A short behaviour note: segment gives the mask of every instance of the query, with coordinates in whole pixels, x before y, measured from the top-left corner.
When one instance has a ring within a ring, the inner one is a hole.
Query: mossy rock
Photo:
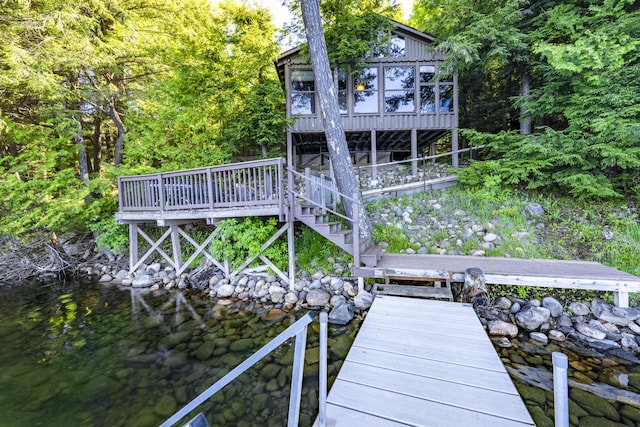
[[[638,422],[640,422],[640,408],[634,407],[627,405],[623,405],[620,411],[620,415],[625,418]]]
[[[545,412],[542,408],[537,406],[529,407],[529,412],[535,423],[536,427],[554,427],[554,422]]]
[[[545,391],[543,389],[525,384],[518,384],[517,388],[521,396],[524,401],[528,401],[538,405],[545,405],[546,401]]]
[[[154,413],[161,416],[166,417],[170,416],[175,412],[177,408],[177,404],[175,400],[172,396],[168,395],[164,395],[158,400],[154,406]]]
[[[617,422],[612,421],[606,418],[602,417],[587,416],[580,418],[579,425],[581,427],[624,427],[624,425]]]
[[[610,420],[616,421],[620,421],[620,415],[615,407],[610,403],[604,399],[593,394],[576,388],[571,388],[569,392],[569,397],[573,400],[590,414],[595,417],[604,417]]]

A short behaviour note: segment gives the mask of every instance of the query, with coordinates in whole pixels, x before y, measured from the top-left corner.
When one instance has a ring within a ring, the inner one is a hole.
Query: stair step
[[[453,301],[453,296],[450,288],[439,288],[428,286],[398,285],[396,284],[377,284],[377,294],[396,296],[400,296],[431,299],[440,299]]]
[[[329,233],[333,236],[343,236],[344,240],[344,243],[348,243],[349,244],[353,242],[352,238],[353,230],[349,229],[344,229],[331,233]]]
[[[368,247],[363,251],[361,252],[360,256],[361,260],[366,266],[371,267],[375,267],[380,260],[384,252],[384,250],[381,246],[377,245],[373,245]]]

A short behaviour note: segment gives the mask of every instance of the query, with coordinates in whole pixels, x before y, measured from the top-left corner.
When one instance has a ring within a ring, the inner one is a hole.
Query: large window
[[[421,97],[420,104],[420,113],[436,113],[436,93],[435,88],[436,84],[434,80],[435,72],[435,66],[427,65],[429,66],[420,66],[420,76],[419,80],[420,84],[420,93]]]
[[[453,112],[453,85],[449,84],[441,83],[439,85],[439,112],[446,113]]]
[[[439,112],[440,113],[453,113],[453,86],[452,82],[435,81],[436,69],[435,65],[427,65],[425,66],[420,66],[420,75],[419,79],[420,85],[420,112],[428,114]]]
[[[384,74],[385,112],[415,112],[415,82],[414,78],[415,68],[412,66],[396,66],[392,67],[384,67]]]
[[[360,70],[354,78],[354,113],[378,113],[378,69],[375,67],[368,67]]]
[[[298,114],[303,115],[307,115],[316,114],[316,108],[315,85],[314,75],[312,70],[291,70],[291,114],[294,115]]]

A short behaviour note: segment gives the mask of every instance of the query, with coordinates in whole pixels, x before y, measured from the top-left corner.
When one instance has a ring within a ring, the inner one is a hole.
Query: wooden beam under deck
[[[240,218],[256,216],[263,217],[268,217],[279,216],[281,212],[281,208],[278,204],[273,206],[258,206],[239,208],[224,208],[208,210],[204,209],[200,210],[151,212],[140,211],[128,212],[120,212],[116,213],[116,220],[118,224],[142,223],[149,222],[156,222],[158,225],[163,226],[172,222],[177,223],[190,223],[203,221],[209,224],[214,224],[220,220],[232,218]]]

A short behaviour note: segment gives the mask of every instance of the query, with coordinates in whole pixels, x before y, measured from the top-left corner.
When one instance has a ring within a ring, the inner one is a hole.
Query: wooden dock
[[[561,260],[529,259],[441,255],[403,254],[385,254],[374,268],[354,268],[354,275],[382,278],[389,280],[427,280],[457,282],[464,282],[465,270],[473,267],[480,268],[485,272],[486,283],[491,284],[533,286],[614,292],[616,305],[628,307],[628,292],[640,292],[640,277],[608,267],[596,262]]]
[[[386,296],[377,296],[333,385],[327,399],[327,426],[475,426],[531,426],[535,425],[472,307],[465,304]]]

